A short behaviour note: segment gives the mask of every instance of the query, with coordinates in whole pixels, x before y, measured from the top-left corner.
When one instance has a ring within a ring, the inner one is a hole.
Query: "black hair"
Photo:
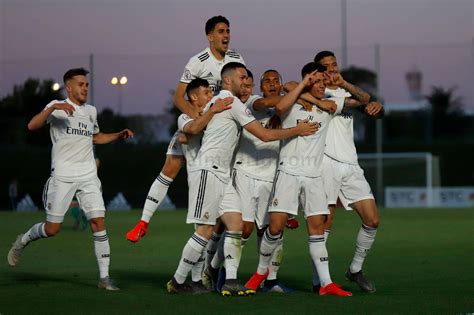
[[[331,51],[321,51],[317,53],[314,58],[314,62],[319,63],[323,58],[333,56],[331,57],[335,57],[335,54]]]
[[[318,63],[314,62],[309,62],[311,63],[307,63],[302,69],[301,72],[302,78],[306,77],[304,76],[315,71],[321,72],[325,72],[326,71],[326,67]]]
[[[186,87],[186,94],[189,100],[190,98],[190,94],[191,94],[197,89],[201,87],[209,87],[209,83],[207,80],[199,78],[194,78]]]
[[[248,69],[246,69],[248,77],[251,78],[252,78],[253,81],[254,78],[253,73]]]
[[[246,69],[246,67],[244,64],[237,62],[230,62],[226,64],[225,64],[222,69],[221,72],[221,78],[223,78],[228,72],[233,71],[239,68],[243,68]]]
[[[274,72],[278,74],[279,78],[281,84],[283,84],[283,80],[281,75],[277,70],[271,69],[269,69],[265,71],[261,76],[260,80],[260,84],[262,83],[263,79],[264,75],[270,72]]]
[[[67,70],[63,77],[63,82],[65,83],[69,80],[73,78],[75,76],[82,75],[80,76],[85,76],[90,72],[83,68],[75,68]]]
[[[208,35],[214,30],[215,26],[219,23],[224,23],[228,26],[226,27],[230,27],[230,24],[227,18],[219,15],[220,16],[214,16],[207,21],[205,25],[205,31],[206,35]]]

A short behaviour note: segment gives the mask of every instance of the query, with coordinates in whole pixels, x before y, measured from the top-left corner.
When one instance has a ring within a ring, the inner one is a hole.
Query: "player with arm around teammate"
[[[224,241],[224,251],[226,259],[226,281],[222,289],[222,295],[244,295],[253,293],[240,285],[237,279],[237,271],[240,261],[242,230],[243,226],[239,201],[231,200],[224,204],[224,194],[230,180],[230,165],[235,147],[238,140],[237,136],[242,126],[264,141],[271,141],[295,136],[312,134],[315,130],[314,124],[302,123],[294,128],[278,130],[267,130],[260,125],[237,97],[240,93],[242,85],[247,76],[245,65],[238,63],[229,63],[224,66],[221,73],[223,80],[223,89],[216,98],[233,97],[232,109],[216,114],[208,124],[204,132],[200,149],[194,161],[188,163],[189,205],[187,219],[187,223],[195,224],[195,232],[184,247],[178,267],[172,279],[167,283],[168,292],[182,292],[183,286],[189,272],[201,256],[206,246],[218,217],[220,217],[226,226],[227,232]]]
[[[271,257],[282,235],[283,229],[289,214],[296,214],[301,203],[307,223],[309,252],[312,259],[316,266],[322,284],[319,294],[324,295],[351,296],[350,292],[343,290],[333,283],[330,276],[328,255],[324,240],[324,222],[329,212],[323,183],[321,167],[328,124],[333,117],[333,115],[321,110],[315,105],[308,106],[297,104],[279,104],[276,111],[282,119],[282,127],[290,127],[305,119],[319,124],[319,130],[315,135],[303,138],[299,137],[283,141],[278,168],[269,208],[270,223],[265,232],[260,249],[260,256],[257,270],[245,286],[255,290],[266,277]],[[317,70],[317,79],[308,89],[311,95],[319,99],[324,98],[324,74],[325,68],[313,62],[304,66],[302,70],[302,77]],[[336,113],[343,109],[343,98],[334,98],[337,105]],[[304,87],[300,84],[291,93],[299,89],[301,91]]]
[[[363,170],[359,166],[353,134],[353,117],[351,111],[343,110],[329,123],[326,143],[325,154],[323,160],[323,171],[326,193],[328,197],[328,206],[331,213],[325,225],[325,240],[328,237],[337,200],[339,198],[345,208],[349,210],[354,209],[361,219],[362,225],[357,236],[356,247],[352,262],[346,272],[346,278],[357,283],[363,291],[371,293],[376,292],[376,287],[362,274],[362,265],[374,242],[379,222],[379,218],[375,201],[370,186],[365,178]],[[326,67],[329,75],[329,84],[326,88],[325,95],[334,97],[343,96],[352,100],[350,106],[360,105],[367,115],[377,118],[383,115],[383,106],[377,102],[370,102],[370,95],[360,88],[345,81],[341,76],[335,54],[329,51],[322,51],[315,55],[314,61]],[[317,286],[317,277],[313,278],[313,286]]]
[[[97,175],[97,169],[93,151],[93,144],[104,144],[117,140],[133,137],[133,132],[128,129],[115,133],[103,133],[99,131],[96,108],[86,103],[89,83],[86,76],[88,72],[84,68],[69,69],[64,75],[64,82],[68,97],[63,101],[53,101],[47,105],[44,110],[32,118],[28,125],[28,130],[35,130],[43,127],[46,123],[50,125],[50,134],[53,145],[52,150],[51,176],[46,183],[43,193],[43,200],[46,213],[46,222],[38,223],[34,225],[25,233],[18,236],[8,254],[8,263],[12,266],[17,266],[24,248],[31,242],[43,238],[52,237],[59,233],[66,212],[72,199],[75,194],[89,221],[93,234],[94,248],[99,267],[100,277],[98,287],[107,290],[120,290],[109,277],[110,249],[107,233],[105,229],[105,209],[100,181]]]

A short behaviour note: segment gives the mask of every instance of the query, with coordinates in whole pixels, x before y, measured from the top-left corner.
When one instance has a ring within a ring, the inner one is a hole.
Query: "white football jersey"
[[[333,118],[329,124],[326,139],[326,145],[325,154],[337,161],[355,165],[358,165],[357,153],[353,136],[353,116],[351,112],[346,110],[343,110]],[[351,97],[351,94],[344,89],[338,88],[334,90],[326,88],[325,93],[327,97]]]
[[[230,180],[230,168],[235,148],[237,144],[242,127],[256,119],[243,103],[228,90],[223,90],[211,100],[210,104],[214,103],[217,98],[234,97],[231,109],[215,114],[206,127],[202,140],[200,149],[196,158],[192,162],[188,162],[188,171],[203,170],[209,170],[224,181]]]
[[[280,141],[264,142],[246,130],[244,129],[242,132],[235,159],[234,167],[249,177],[267,181],[273,181],[276,171],[277,163],[280,147]],[[275,110],[271,108],[256,111],[253,106],[254,102],[263,97],[257,95],[253,95],[247,100],[246,105],[253,115],[261,124],[264,128],[269,128],[269,121],[272,116],[275,115]]]
[[[209,47],[190,58],[181,77],[180,82],[188,84],[195,78],[199,78],[207,80],[215,96],[218,94],[221,88],[221,71],[224,65],[230,62],[238,62],[245,65],[243,58],[239,53],[230,50],[226,52],[226,54],[223,60],[217,60],[212,53]]]
[[[188,140],[187,144],[182,144],[183,152],[186,159],[186,162],[193,161],[196,157],[199,151],[201,145],[202,133],[198,135],[188,135]],[[194,119],[183,113],[178,118],[178,127],[179,131],[183,132],[184,126],[193,121]]]
[[[77,182],[89,180],[97,176],[97,171],[93,148],[93,135],[99,133],[99,127],[97,121],[97,112],[95,107],[87,104],[81,105],[74,104],[68,97],[66,100],[55,100],[46,105],[45,110],[54,104],[67,102],[76,109],[71,117],[64,110],[55,110],[48,117],[47,122],[50,126],[50,134],[52,143],[51,170],[51,176],[52,176],[64,182]]]
[[[280,153],[280,159],[278,169],[283,171],[288,174],[297,176],[318,177],[322,175],[322,160],[325,148],[326,136],[329,124],[334,115],[324,111],[320,110],[317,106],[313,105],[311,111],[307,111],[302,105],[295,103],[282,119],[282,128],[291,128],[296,126],[299,121],[306,120],[310,122],[315,122],[319,124],[319,129],[315,134],[308,136],[301,136],[295,137],[282,141],[282,147]],[[336,114],[340,112],[344,105],[344,98],[329,98],[336,102],[337,106]]]

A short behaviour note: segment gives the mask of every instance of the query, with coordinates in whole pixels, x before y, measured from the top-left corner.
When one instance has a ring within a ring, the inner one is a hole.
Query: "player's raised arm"
[[[64,110],[67,114],[68,116],[72,116],[75,110],[73,106],[69,104],[64,102],[65,103],[56,103],[46,108],[42,111],[33,117],[28,124],[27,127],[30,131],[36,130],[44,126],[45,125],[48,118],[53,111],[58,110]]]
[[[313,96],[309,93],[307,92],[303,92],[300,96],[298,102],[302,102],[301,101],[310,103],[315,105],[322,110],[326,111],[330,113],[334,113],[337,109],[337,106],[334,101],[330,100],[318,99]],[[287,92],[291,91],[297,87],[298,84],[299,83],[295,81],[291,81],[284,84],[284,90]]]
[[[93,144],[106,144],[120,139],[124,139],[133,138],[134,136],[134,132],[129,129],[125,129],[121,131],[114,133],[103,133],[99,132],[99,133],[93,135]]]
[[[317,71],[314,71],[304,76],[303,80],[292,90],[283,97],[281,99],[275,106],[276,111],[279,116],[284,115],[292,107],[303,91],[307,87],[313,84],[316,79],[316,75]]]
[[[345,90],[351,94],[354,99],[358,101],[362,104],[367,104],[370,100],[370,95],[362,89],[361,88],[346,81],[345,81],[340,73],[333,73],[328,75],[333,85],[337,86]]]

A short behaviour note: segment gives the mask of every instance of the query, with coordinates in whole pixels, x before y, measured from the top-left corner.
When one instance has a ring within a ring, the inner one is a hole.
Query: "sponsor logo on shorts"
[[[320,260],[322,262],[327,262],[328,261],[328,257],[321,257]]]
[[[102,254],[101,257],[104,258],[110,257],[110,254]]]
[[[233,259],[233,258],[230,254],[226,256],[225,259]]]
[[[47,205],[47,209],[51,209],[52,205],[51,202],[48,202]]]
[[[278,199],[276,198],[274,198],[272,202],[273,207],[274,206],[278,206]]]
[[[209,219],[210,216],[208,212],[205,212],[203,216],[205,219]]]

